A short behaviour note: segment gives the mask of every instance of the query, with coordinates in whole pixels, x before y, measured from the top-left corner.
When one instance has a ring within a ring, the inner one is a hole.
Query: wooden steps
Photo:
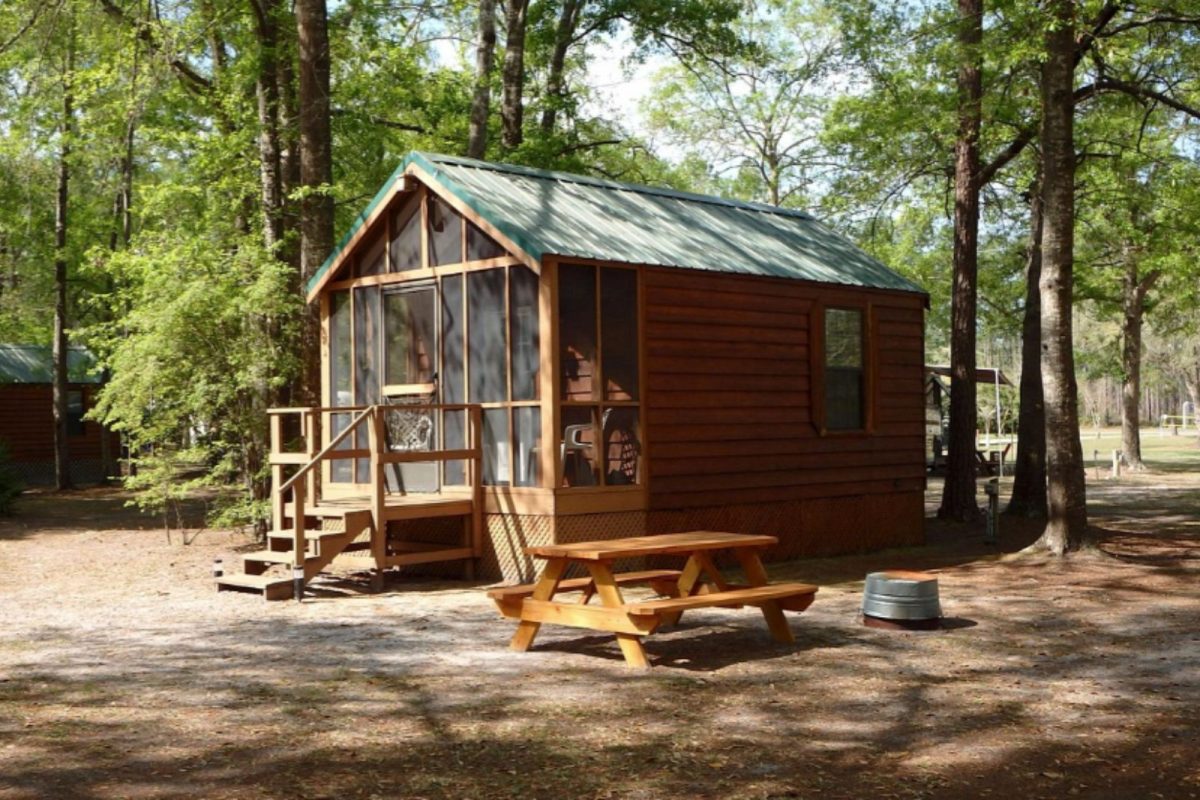
[[[293,585],[290,577],[282,578],[277,575],[228,574],[217,579],[217,585],[218,591],[231,590],[247,591],[261,594],[266,601],[291,599],[293,595]]]
[[[330,521],[339,528],[332,530],[313,529],[305,531],[306,550],[303,561],[306,583],[331,566],[353,570],[374,570],[447,561],[470,561],[477,555],[469,545],[412,541],[389,541],[381,562],[371,548],[375,529],[371,511],[356,500],[315,504],[304,508],[306,518]],[[217,577],[217,590],[235,590],[259,593],[267,600],[281,600],[293,597],[292,575],[294,532],[288,528],[267,532],[265,549],[242,554],[242,572]],[[420,519],[453,516],[471,516],[473,507],[470,499],[433,497],[429,502],[394,504],[386,508],[385,521],[396,519]],[[286,510],[290,514],[293,506],[287,503]]]

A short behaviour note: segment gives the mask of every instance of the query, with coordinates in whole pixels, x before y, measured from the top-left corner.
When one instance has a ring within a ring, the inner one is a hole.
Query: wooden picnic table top
[[[753,548],[770,546],[779,542],[775,536],[705,531],[630,537],[617,539],[537,546],[526,548],[526,553],[541,558],[562,558],[581,561],[604,561],[612,559],[650,555],[689,554],[699,551],[732,548]]]

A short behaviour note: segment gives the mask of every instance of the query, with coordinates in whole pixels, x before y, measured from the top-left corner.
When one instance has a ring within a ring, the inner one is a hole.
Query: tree
[[[530,0],[508,0],[505,10],[506,29],[505,50],[502,69],[502,96],[501,100],[502,146],[507,150],[513,150],[520,146],[523,140],[525,65],[526,26]]]
[[[334,243],[334,213],[330,86],[331,57],[329,47],[327,10],[325,0],[297,0],[295,6],[299,59],[299,155],[301,192],[300,215],[300,265],[299,286],[301,290],[332,251]],[[304,362],[299,388],[300,397],[315,404],[320,396],[319,323],[315,309],[307,309],[302,327],[301,344]]]
[[[486,154],[492,74],[494,69],[494,63],[496,40],[495,17],[495,0],[479,0],[479,5],[477,26],[478,30],[475,57],[475,81],[470,112],[470,125],[467,149],[467,156],[474,158],[481,158]]]
[[[961,60],[958,71],[958,132],[955,144],[953,285],[951,331],[951,382],[947,468],[939,517],[971,522],[979,516],[975,482],[975,438],[977,419],[975,374],[979,207],[979,140],[982,121],[982,72],[983,0],[958,0],[958,42]]]
[[[1087,525],[1086,495],[1078,419],[1078,397],[1074,363],[1072,330],[1075,182],[1075,145],[1074,134],[1075,4],[1070,0],[1048,0],[1044,60],[1041,72],[1041,121],[1043,230],[1041,243],[1042,269],[1040,283],[1042,362],[1042,377],[1046,422],[1048,494],[1048,522],[1038,544],[1059,555],[1083,546]]]
[[[743,16],[730,32],[739,39],[756,43],[754,48],[707,54],[702,58],[682,58],[656,76],[656,88],[646,104],[651,129],[666,136],[668,143],[681,149],[710,173],[702,188],[777,205],[805,206],[814,199],[814,188],[827,176],[832,160],[819,138],[826,101],[823,79],[837,69],[838,58],[834,44],[835,33],[817,11],[805,2],[777,3],[769,10]]]
[[[1046,427],[1041,372],[1041,311],[1040,292],[1043,213],[1039,164],[1038,174],[1028,189],[1029,227],[1025,276],[1026,289],[1022,326],[1021,370],[1019,384],[1018,444],[1013,477],[1013,487],[1006,513],[1010,515],[1044,519],[1047,513],[1045,453]]]

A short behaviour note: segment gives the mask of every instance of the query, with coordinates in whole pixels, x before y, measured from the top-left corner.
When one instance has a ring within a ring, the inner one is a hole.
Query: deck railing
[[[472,503],[472,550],[477,558],[481,551],[483,490],[482,471],[482,408],[472,404],[407,404],[346,407],[297,407],[269,409],[272,477],[272,520],[275,531],[292,530],[293,567],[302,569],[307,551],[306,511],[321,502],[323,485],[320,465],[327,461],[369,459],[370,506],[374,527],[371,543],[372,556],[381,568],[385,558],[388,486],[386,472],[388,466],[412,463],[463,461],[466,465],[465,486],[470,488]],[[425,414],[441,419],[444,412],[465,412],[467,425],[464,434],[466,448],[393,451],[389,446],[385,420],[390,413]],[[299,417],[299,427],[305,442],[303,451],[286,450],[285,421],[290,416]],[[349,422],[321,448],[323,422],[333,417],[353,415]],[[365,424],[367,448],[340,447]],[[299,467],[289,478],[285,475],[291,466]],[[289,499],[292,505],[291,514],[286,513]]]

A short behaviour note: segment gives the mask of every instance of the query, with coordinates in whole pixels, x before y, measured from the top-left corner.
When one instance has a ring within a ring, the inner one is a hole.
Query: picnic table
[[[504,616],[520,621],[510,645],[514,650],[527,651],[544,622],[614,633],[628,666],[649,667],[641,639],[662,626],[675,624],[686,610],[710,607],[737,608],[750,605],[760,608],[773,638],[780,643],[795,642],[782,611],[804,611],[812,602],[818,587],[802,583],[769,583],[758,552],[778,542],[775,536],[702,531],[530,547],[525,552],[546,562],[537,583],[495,588],[488,593]],[[612,564],[619,559],[642,558],[652,556],[686,556],[682,570],[661,569],[614,573]],[[732,583],[726,580],[713,558],[720,551],[728,551],[740,565],[748,583]],[[625,601],[620,586],[647,585],[664,597],[658,599]],[[589,572],[586,578],[563,578],[570,564],[580,564]],[[567,601],[558,598],[560,594],[580,592],[580,598]],[[593,597],[599,597],[599,605],[588,604]]]

